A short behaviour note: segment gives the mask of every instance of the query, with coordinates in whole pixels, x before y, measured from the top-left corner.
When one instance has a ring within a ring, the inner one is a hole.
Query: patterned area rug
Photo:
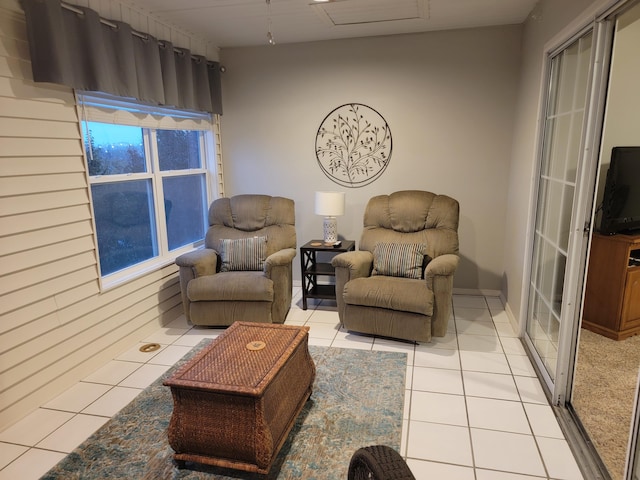
[[[268,476],[188,463],[186,469],[179,469],[172,458],[173,452],[167,441],[166,433],[173,406],[170,389],[162,385],[162,381],[172,374],[173,370],[210,342],[206,339],[169,371],[145,390],[98,431],[45,475],[42,479],[86,480],[105,479],[257,479],[346,479],[350,457],[360,447],[376,444],[387,445],[399,451],[401,438],[407,354],[392,352],[375,352],[349,349],[309,347],[317,370],[312,396],[299,416]]]

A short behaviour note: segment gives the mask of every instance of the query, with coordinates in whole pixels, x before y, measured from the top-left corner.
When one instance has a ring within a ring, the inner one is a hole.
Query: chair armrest
[[[432,290],[434,295],[434,309],[432,317],[432,334],[436,336],[445,336],[447,329],[447,325],[452,313],[452,304],[453,278],[459,262],[459,257],[454,254],[445,254],[437,257],[429,262],[425,270],[425,279],[428,288]]]
[[[185,267],[191,269],[193,273],[193,278],[205,275],[211,275],[216,273],[217,260],[218,256],[217,252],[212,249],[204,248],[183,254],[176,258],[175,263],[180,267]]]
[[[273,253],[268,256],[265,262],[263,271],[265,276],[273,281],[274,297],[274,301],[272,307],[272,321],[275,323],[284,323],[291,306],[292,294],[292,269],[293,271],[292,263],[296,253],[296,249],[292,248],[286,248]]]
[[[337,255],[332,258],[331,263],[335,270],[335,282],[336,300],[340,322],[344,323],[344,316],[345,304],[343,294],[345,284],[351,280],[357,278],[370,276],[373,264],[373,256],[371,252],[367,251],[349,251]]]
[[[264,271],[269,277],[269,272],[273,267],[282,266],[286,266],[291,264],[296,254],[296,250],[292,248],[286,248],[273,253],[266,258],[264,266]]]
[[[346,281],[360,277],[369,277],[373,263],[373,256],[371,252],[365,251],[351,251],[339,254],[333,257],[331,263],[335,270],[337,276],[337,269],[347,269],[347,273]]]
[[[204,248],[185,253],[176,258],[175,262],[179,269],[179,275],[181,291],[181,295],[185,316],[190,322],[190,301],[187,294],[187,288],[190,281],[198,277],[208,275],[216,274],[218,254],[215,250]]]
[[[425,269],[425,278],[431,278],[435,276],[444,276],[453,275],[457,268],[459,261],[459,257],[454,254],[444,254],[432,259],[427,265]]]

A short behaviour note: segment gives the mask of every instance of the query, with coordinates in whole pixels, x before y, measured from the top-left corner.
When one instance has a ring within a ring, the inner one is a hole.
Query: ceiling
[[[311,0],[268,0],[242,0],[132,0],[128,1],[134,5],[170,25],[199,37],[221,48],[266,45],[269,26],[276,44],[395,34],[523,23],[534,7],[537,0],[332,0],[322,3]]]

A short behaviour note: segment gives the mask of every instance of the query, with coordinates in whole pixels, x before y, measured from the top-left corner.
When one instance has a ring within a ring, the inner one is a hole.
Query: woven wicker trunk
[[[308,350],[308,327],[237,322],[231,326],[210,345],[178,370],[163,384],[170,387],[175,403],[168,431],[169,443],[175,452],[174,458],[182,467],[186,461],[267,474],[275,458],[311,393],[315,374],[315,366]]]

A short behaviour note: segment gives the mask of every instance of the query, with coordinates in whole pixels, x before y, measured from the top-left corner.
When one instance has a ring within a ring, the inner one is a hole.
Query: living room
[[[524,24],[301,44],[222,49],[213,53],[195,39],[191,44],[209,56],[215,54],[227,71],[222,75],[224,112],[220,122],[225,194],[264,193],[294,198],[299,245],[321,235],[322,219],[314,214],[313,191],[337,188],[320,170],[314,155],[314,143],[319,124],[333,108],[355,101],[376,109],[389,124],[393,137],[393,153],[388,167],[378,180],[365,187],[346,189],[346,213],[337,220],[341,238],[359,239],[365,202],[375,194],[407,189],[424,189],[449,195],[461,201],[460,262],[454,286],[461,293],[501,294],[513,324],[518,327],[526,299],[522,298],[538,123],[544,45],[592,8],[591,1],[541,2]],[[175,265],[169,265],[112,290],[101,291],[97,270],[78,121],[72,90],[58,86],[42,86],[32,83],[23,18],[19,1],[3,0],[3,33],[2,142],[4,209],[3,226],[4,247],[2,346],[3,403],[0,428],[5,427],[133,343],[135,339],[173,321],[182,313]]]

